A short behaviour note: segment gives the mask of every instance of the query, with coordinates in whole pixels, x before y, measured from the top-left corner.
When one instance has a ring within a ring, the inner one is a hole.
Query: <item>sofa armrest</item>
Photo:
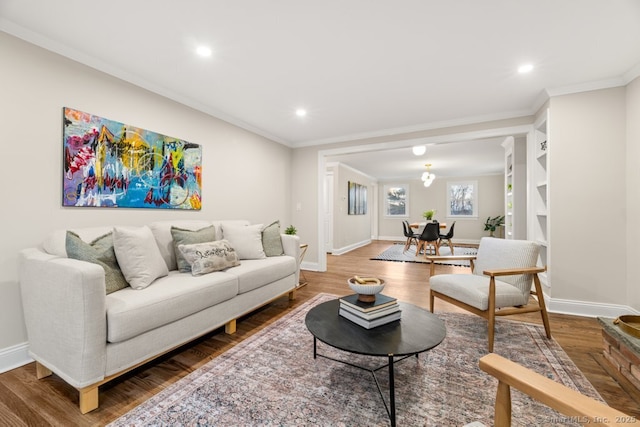
[[[301,257],[300,240],[299,236],[293,235],[281,234],[281,238],[284,252],[285,255],[291,256],[295,258],[297,263],[296,276],[296,287],[299,282]]]
[[[100,381],[104,378],[106,345],[106,307],[105,274],[103,268],[96,264],[47,254],[35,248],[21,250],[19,257],[19,277],[25,320],[29,342],[29,352],[32,357],[76,388],[80,388]]]

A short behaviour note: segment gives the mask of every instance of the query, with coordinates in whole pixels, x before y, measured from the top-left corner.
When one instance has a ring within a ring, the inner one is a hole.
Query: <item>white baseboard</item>
[[[367,245],[371,243],[371,239],[368,239],[363,241],[359,242],[340,248],[335,248],[331,250],[332,255],[341,255],[356,249]]]
[[[28,354],[28,342],[24,343],[20,344],[0,350],[0,373],[6,372],[34,361]]]
[[[597,317],[616,318],[621,315],[630,314],[640,315],[639,312],[628,306],[579,301],[559,299],[550,298],[546,297],[547,309],[549,312],[573,315],[587,317]]]

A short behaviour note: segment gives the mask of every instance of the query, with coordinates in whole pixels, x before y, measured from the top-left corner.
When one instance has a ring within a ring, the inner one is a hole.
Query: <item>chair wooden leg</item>
[[[431,313],[434,313],[434,299],[435,299],[434,295],[432,291],[430,291],[430,309]]]
[[[539,306],[541,310],[541,315],[546,334],[547,338],[551,339],[551,330],[545,303],[544,299],[544,295],[542,291],[542,287],[537,273],[533,276],[534,281],[534,285],[536,290],[536,294]]]
[[[511,405],[510,386],[499,380],[497,390],[494,417],[494,425],[498,427],[507,427],[511,426],[511,411],[512,413]]]
[[[495,309],[496,311],[495,302],[495,279],[493,276],[490,278],[489,293],[488,321],[488,350],[491,354],[493,352],[495,331]]]
[[[454,247],[452,242],[449,238],[448,242],[449,248],[450,246],[451,254],[454,255]]]

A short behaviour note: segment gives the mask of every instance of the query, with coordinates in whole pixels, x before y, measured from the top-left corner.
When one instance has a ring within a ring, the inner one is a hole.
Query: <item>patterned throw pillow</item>
[[[262,241],[264,252],[267,257],[284,255],[284,253],[280,231],[280,221],[276,221],[266,227],[262,231]]]
[[[182,244],[178,246],[179,250],[190,265],[192,274],[195,276],[226,269],[240,264],[237,253],[227,240],[220,240],[204,243],[199,243],[186,245]]]
[[[85,242],[75,233],[71,231],[67,231],[65,245],[67,254],[69,258],[90,262],[102,266],[105,272],[106,295],[129,286],[125,278],[118,265],[114,249],[112,233],[108,233],[95,239],[90,243]]]
[[[172,226],[171,228],[171,232],[173,239],[175,249],[177,265],[180,272],[187,272],[191,271],[191,267],[178,248],[179,248],[179,245],[187,245],[199,243],[211,242],[216,239],[216,228],[213,226],[203,228],[198,230],[192,230],[184,229]]]

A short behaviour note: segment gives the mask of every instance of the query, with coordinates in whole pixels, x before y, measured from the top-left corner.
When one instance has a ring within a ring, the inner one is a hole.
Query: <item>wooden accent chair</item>
[[[439,255],[439,222],[431,222],[426,224],[422,232],[418,238],[418,244],[416,252],[416,256],[420,254],[421,251],[425,251],[425,255],[428,246],[433,246],[435,255]]]
[[[584,425],[628,425],[635,421],[634,417],[629,416],[601,402],[581,394],[575,390],[567,387],[501,356],[492,353],[481,358],[479,362],[480,369],[495,377],[498,381],[495,405],[494,425],[498,427],[511,426],[511,401],[510,386],[530,396],[534,399],[571,418]]]
[[[434,301],[436,297],[462,308],[488,320],[488,351],[493,352],[495,324],[495,317],[521,313],[540,312],[547,337],[551,339],[551,332],[543,294],[538,274],[544,272],[546,267],[536,267],[540,246],[534,242],[522,240],[509,240],[487,237],[483,237],[480,243],[477,255],[460,256],[455,258],[472,260],[472,274],[444,274],[432,276],[429,281],[430,287],[430,311],[434,312]],[[450,259],[455,257],[447,257],[427,256],[432,264],[440,259]],[[530,304],[531,295],[534,295],[537,303]],[[536,291],[532,291],[532,280]]]

